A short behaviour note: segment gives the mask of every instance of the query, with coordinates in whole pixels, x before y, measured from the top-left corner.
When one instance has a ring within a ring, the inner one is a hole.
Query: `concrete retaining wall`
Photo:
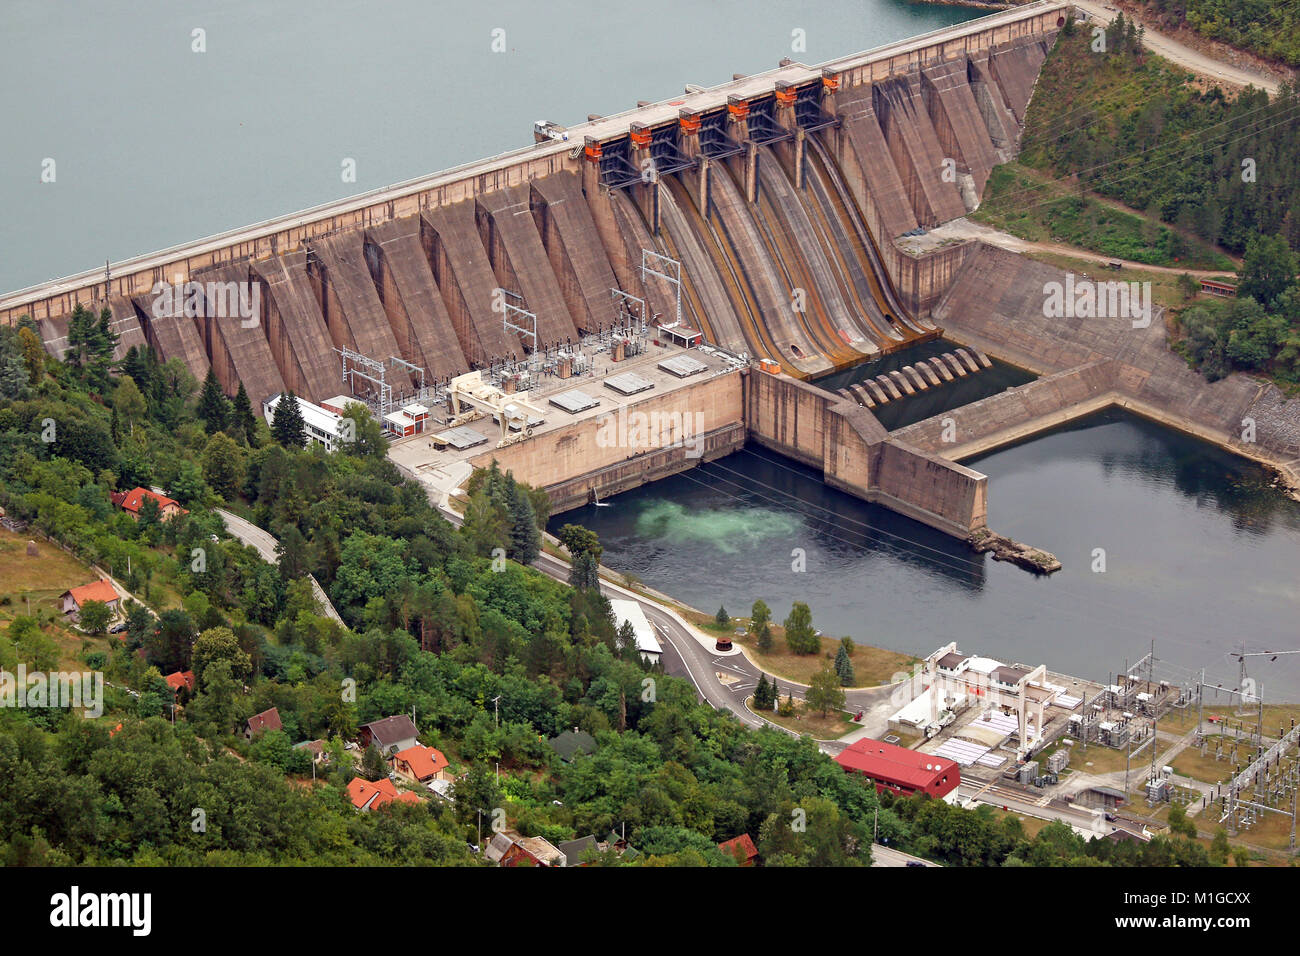
[[[863,499],[883,505],[954,536],[963,537],[985,525],[987,514],[987,478],[975,471],[891,437],[867,409],[811,385],[783,376],[751,371],[745,377],[746,423],[750,440],[822,470],[826,483]]]
[[[1039,379],[892,432],[891,437],[908,443],[919,449],[959,461],[995,447],[1014,442],[1114,404],[1115,367],[1112,361],[1099,361]]]
[[[744,446],[746,435],[744,424],[737,422],[705,435],[697,455],[680,446],[645,452],[626,460],[547,488],[552,504],[552,515],[588,504],[592,492],[602,499],[681,472],[740,450]]]
[[[1293,489],[1300,488],[1300,400],[1289,400],[1274,385],[1240,373],[1210,384],[1168,347],[1165,323],[1157,316],[1149,326],[1135,328],[1130,318],[1078,318],[1045,316],[1043,287],[1050,282],[1066,283],[1065,271],[979,242],[934,314],[949,338],[1049,377],[1018,398],[995,397],[951,414],[970,428],[972,447],[987,451],[1000,431],[1008,441],[1059,422],[1034,422],[1070,397],[1096,406],[1119,405],[1278,469]],[[898,434],[926,443],[932,440],[933,424],[921,423]],[[1254,441],[1242,440],[1251,424],[1254,428]],[[1103,403],[1097,396],[1103,387],[1110,395]]]
[[[476,467],[487,467],[494,458],[518,479],[550,491],[557,511],[585,503],[589,487],[603,497],[692,465],[702,459],[688,457],[699,435],[702,440],[701,450],[712,458],[736,449],[743,443],[743,411],[740,372],[720,375],[637,402],[625,403],[610,390],[601,388],[602,414],[536,436],[527,441],[501,449],[488,449],[470,461]],[[631,427],[623,430],[626,441],[620,440],[617,424],[620,408],[626,409],[629,417],[635,412],[648,416],[646,433],[638,436]],[[689,416],[691,431],[683,442],[682,418]],[[564,416],[559,409],[550,409],[550,416]],[[672,454],[654,455],[667,449]]]

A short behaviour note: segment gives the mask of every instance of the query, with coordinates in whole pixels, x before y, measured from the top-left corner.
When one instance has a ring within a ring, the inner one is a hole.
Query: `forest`
[[[1145,9],[1156,16],[1157,22],[1163,26],[1186,26],[1208,38],[1246,49],[1271,59],[1294,66],[1300,65],[1300,5],[1291,0],[1146,0]]]

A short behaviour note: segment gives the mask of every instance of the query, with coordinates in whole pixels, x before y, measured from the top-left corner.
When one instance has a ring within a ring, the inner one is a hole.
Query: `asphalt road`
[[[872,867],[904,867],[911,863],[917,863],[926,867],[941,867],[939,864],[878,844],[873,844],[871,848],[872,858]]]
[[[254,547],[265,560],[272,564],[278,564],[279,557],[276,551],[278,542],[276,538],[264,530],[227,510],[217,508],[216,512],[221,516],[228,532],[243,544]],[[345,624],[322,588],[313,576],[309,576],[315,597],[321,605],[326,615],[340,624]]]

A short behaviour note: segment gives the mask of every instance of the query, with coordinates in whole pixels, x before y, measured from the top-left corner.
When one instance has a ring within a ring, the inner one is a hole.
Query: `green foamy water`
[[[801,526],[801,521],[793,514],[761,508],[718,508],[692,509],[674,501],[655,499],[646,503],[637,515],[635,524],[637,536],[671,546],[701,542],[709,543],[722,553],[733,554],[781,539],[789,539]]]

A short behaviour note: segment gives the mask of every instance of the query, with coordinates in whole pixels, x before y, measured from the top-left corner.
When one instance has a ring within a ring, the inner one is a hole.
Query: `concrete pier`
[[[467,359],[474,365],[485,365],[494,360],[518,358],[525,353],[516,337],[506,334],[501,311],[493,311],[498,283],[487,255],[478,237],[472,204],[458,203],[430,210],[425,215],[421,234],[437,285],[442,291],[447,311]]]
[[[242,381],[256,412],[262,400],[290,388],[296,388],[302,395],[309,396],[288,339],[288,332],[263,284],[262,313],[256,324],[222,316],[223,312],[215,303],[205,303],[204,315],[198,320],[200,333],[215,376],[227,394],[234,394]],[[247,283],[252,281],[248,267],[222,265],[200,274],[198,280],[222,283]],[[296,375],[288,385],[280,368],[290,369]]]
[[[333,349],[350,341],[338,316],[335,336],[327,326],[307,270],[306,253],[294,253],[252,265],[262,283],[265,314],[265,334],[285,384],[299,395],[313,401],[319,401],[340,393],[342,380],[341,365]],[[218,318],[210,321],[220,325],[241,324]],[[270,396],[263,393],[259,399],[250,390],[250,398],[256,403]],[[236,275],[232,270],[221,270],[228,275]]]
[[[478,228],[500,287],[522,295],[522,302],[514,302],[537,315],[537,333],[541,346],[551,346],[577,340],[578,332],[564,299],[532,215],[530,187],[521,185],[483,195],[479,198],[476,212]]]

